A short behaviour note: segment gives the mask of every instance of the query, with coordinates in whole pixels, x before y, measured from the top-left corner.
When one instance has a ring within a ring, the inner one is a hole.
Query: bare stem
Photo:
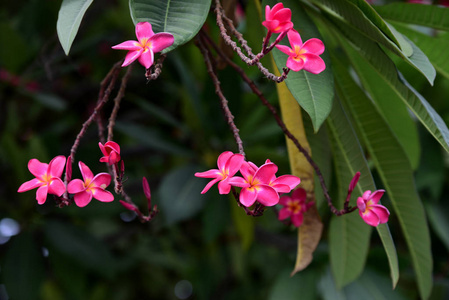
[[[147,83],[148,82],[152,80],[156,80],[159,76],[161,74],[162,70],[163,61],[165,60],[166,56],[166,54],[161,54],[155,66],[148,69],[147,68],[145,75],[147,79]]]

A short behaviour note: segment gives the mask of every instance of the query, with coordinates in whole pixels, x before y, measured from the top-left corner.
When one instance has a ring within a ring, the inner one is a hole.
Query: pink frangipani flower
[[[127,50],[129,51],[126,56],[122,67],[128,66],[137,59],[146,69],[150,68],[154,61],[154,53],[159,52],[166,48],[171,46],[174,42],[174,38],[172,34],[164,32],[155,34],[150,23],[148,22],[141,22],[136,25],[135,31],[138,41],[129,40],[112,47],[112,49]]]
[[[100,162],[105,162],[109,164],[109,165],[113,165],[121,160],[120,153],[120,147],[117,143],[112,141],[108,141],[103,146],[100,141],[99,143],[99,147],[104,156],[100,158]]]
[[[387,208],[379,204],[378,203],[380,199],[383,195],[385,191],[383,190],[378,190],[372,193],[369,189],[368,191],[365,191],[362,197],[358,197],[357,202],[357,206],[359,210],[359,213],[361,217],[368,225],[375,226],[382,224],[387,222],[390,214]]]
[[[213,178],[213,180],[208,183],[201,193],[202,194],[206,193],[214,184],[218,182],[218,189],[220,194],[227,194],[230,192],[231,186],[229,183],[229,179],[236,174],[239,170],[244,160],[244,156],[240,154],[235,154],[229,151],[225,151],[219,156],[217,161],[218,169],[212,169],[208,171],[195,173],[195,177],[208,178]]]
[[[297,186],[300,182],[300,178],[296,176],[287,174],[288,175],[284,175],[277,177],[273,174],[273,178],[271,178],[269,182],[269,186],[273,187],[279,194],[286,193],[288,193]],[[265,163],[269,163],[271,162],[268,158]]]
[[[262,25],[266,27],[269,32],[276,33],[285,32],[293,28],[293,24],[291,21],[291,10],[288,8],[284,8],[283,3],[278,3],[271,8],[267,5],[265,9],[265,14],[266,20],[262,22]]]
[[[291,47],[283,45],[276,45],[276,48],[288,55],[289,55],[286,65],[289,68],[294,71],[299,71],[303,69],[309,72],[314,74],[318,74],[325,70],[326,66],[323,60],[319,55],[323,53],[325,49],[324,45],[322,41],[316,38],[309,39],[303,44],[299,33],[294,30],[290,30],[287,34]]]
[[[111,180],[111,175],[107,173],[100,173],[94,176],[92,172],[84,163],[80,161],[79,166],[82,174],[83,180],[77,179],[72,180],[68,185],[67,189],[69,193],[74,194],[74,200],[77,206],[82,207],[86,206],[94,198],[100,201],[105,202],[110,202],[114,200],[114,196],[109,192],[104,189],[110,184]]]
[[[279,212],[278,219],[283,220],[290,217],[291,221],[295,227],[301,226],[303,222],[303,215],[314,203],[313,201],[306,203],[306,199],[307,197],[306,192],[303,188],[298,188],[289,196],[281,196],[279,203],[284,206]]]
[[[273,163],[266,163],[259,168],[257,168],[254,164],[244,161],[240,167],[240,171],[244,178],[238,177],[229,178],[230,185],[241,187],[239,199],[240,203],[247,207],[252,206],[257,201],[266,206],[271,206],[276,205],[279,201],[279,195],[275,189],[269,185],[272,178],[275,177],[275,174],[279,168]]]
[[[61,177],[65,164],[66,160],[65,156],[60,155],[56,157],[51,160],[49,164],[43,163],[36,159],[31,159],[28,163],[28,169],[36,178],[33,179],[24,183],[19,187],[18,192],[23,192],[28,191],[32,189],[37,188],[36,197],[38,204],[42,204],[46,202],[47,194],[53,194],[59,197],[65,192],[66,188],[63,182],[60,177]]]

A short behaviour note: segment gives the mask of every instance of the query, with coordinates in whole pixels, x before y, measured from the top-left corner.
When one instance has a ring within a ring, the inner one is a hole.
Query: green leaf
[[[354,131],[338,99],[335,99],[333,108],[327,122],[328,130],[330,134],[339,191],[338,203],[333,204],[338,208],[342,207],[350,181],[356,172],[360,172],[361,176],[352,197],[351,205],[354,206],[356,193],[360,195],[366,190],[374,190],[374,183],[362,150]],[[362,273],[368,252],[371,229],[371,227],[364,223],[356,212],[338,217],[333,216],[330,225],[329,241],[331,265],[337,287],[340,288],[354,280]]]
[[[449,8],[433,5],[427,5],[403,3],[391,3],[391,4],[380,6],[375,6],[376,11],[385,19],[414,24],[430,27],[443,30],[449,30]]]
[[[411,255],[421,296],[424,300],[430,295],[432,284],[432,260],[430,248],[430,238],[423,206],[416,191],[413,176],[413,172],[409,162],[400,144],[375,106],[349,76],[338,76],[338,92],[343,96],[351,110],[353,118],[357,124],[369,153],[384,184],[387,194],[391,201],[394,209],[394,213],[398,218]]]
[[[375,72],[391,87],[393,91],[407,106],[416,116],[423,125],[443,147],[449,153],[449,131],[445,123],[439,115],[425,99],[416,91],[408,83],[397,70],[394,64],[388,57],[376,44],[359,34],[353,31],[352,37],[357,41],[358,52],[349,46],[345,40],[340,39],[341,44],[348,53],[348,56],[357,72],[361,72],[361,68],[370,65]]]
[[[319,275],[316,269],[307,269],[294,276],[290,276],[290,272],[286,270],[282,271],[278,276],[271,289],[268,299],[271,300],[294,300],[298,299],[305,300],[313,300],[317,299],[316,283]]]
[[[434,203],[428,203],[425,207],[431,225],[434,231],[443,243],[449,252],[449,231],[447,230],[449,227],[449,222],[447,216],[448,215],[447,210],[443,205]]]
[[[326,50],[321,56],[325,62],[327,67],[322,73],[316,75],[302,70],[298,72],[289,71],[288,77],[285,81],[289,90],[300,105],[310,116],[315,131],[316,133],[331,111],[334,93],[333,84],[333,78],[329,55]],[[304,42],[308,39],[313,38],[320,38],[320,34],[314,24],[307,15],[297,1],[291,0],[283,1],[285,7],[292,9],[292,19]],[[272,53],[278,69],[281,70],[285,67],[288,56],[275,48]],[[276,1],[272,0],[265,0],[262,5],[274,5]],[[288,44],[286,37],[281,44]]]
[[[201,192],[207,182],[205,182],[206,180],[194,177],[195,172],[200,171],[198,166],[192,165],[187,165],[180,168],[175,169],[171,171],[163,178],[159,188],[158,197],[159,201],[158,206],[161,207],[161,211],[164,215],[166,219],[166,223],[170,225],[183,220],[190,218],[201,210],[208,196],[206,194],[202,195]]]
[[[94,0],[63,0],[61,7],[59,11],[57,23],[57,32],[59,40],[63,48],[66,55],[68,55],[72,44],[75,38],[79,28],[82,19],[87,10],[93,1]]]
[[[1,271],[4,284],[5,284],[8,294],[11,299],[39,299],[39,293],[41,285],[45,276],[44,262],[41,250],[34,241],[33,236],[29,233],[21,233],[21,234],[13,238],[5,255],[5,262]]]
[[[199,31],[203,25],[209,12],[211,4],[211,0],[179,0],[175,1],[171,0],[129,0],[131,14],[134,24],[141,22],[148,22],[152,24],[152,28],[155,33],[166,32],[173,34],[175,40],[172,46],[161,52],[166,53],[191,40]]]
[[[426,34],[419,32],[401,24],[395,23],[395,27],[404,34],[416,44],[428,58],[438,72],[442,75],[449,79],[449,51],[446,50],[449,49],[449,33],[440,34],[437,36],[430,36]]]
[[[230,201],[232,218],[234,225],[236,231],[240,239],[241,244],[241,248],[246,251],[249,249],[253,242],[255,237],[255,219],[247,216],[242,208],[235,204],[235,199],[230,195]]]

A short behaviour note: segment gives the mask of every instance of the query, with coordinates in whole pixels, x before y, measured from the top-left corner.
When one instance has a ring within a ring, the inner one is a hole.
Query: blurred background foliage
[[[143,211],[145,202],[140,181],[144,175],[149,181],[153,197],[161,212],[150,224],[141,224],[116,201],[103,204],[95,200],[85,208],[71,207],[57,208],[51,198],[42,206],[37,205],[33,191],[20,194],[16,192],[21,183],[32,178],[26,167],[29,159],[34,158],[47,162],[57,155],[68,155],[77,134],[95,106],[101,81],[114,63],[123,58],[124,52],[110,50],[111,46],[135,36],[127,0],[95,0],[86,14],[69,56],[65,55],[56,36],[56,23],[60,0],[3,1],[0,5],[0,276],[0,299],[64,299],[295,299],[363,299],[419,299],[405,241],[394,216],[390,219],[390,227],[398,252],[401,277],[397,288],[393,292],[383,248],[377,236],[373,236],[365,271],[358,279],[340,290],[336,289],[330,270],[327,226],[310,267],[290,278],[296,255],[296,230],[280,223],[271,208],[260,218],[248,218],[232,197],[219,195],[213,189],[205,195],[199,195],[206,181],[193,177],[193,173],[215,167],[217,155],[226,150],[236,150],[235,143],[221,112],[218,100],[198,49],[191,42],[171,52],[165,62],[161,78],[147,84],[140,64],[134,67],[118,117],[114,140],[120,144],[126,167],[126,190]],[[415,174],[416,183],[425,207],[431,230],[434,285],[430,299],[447,299],[449,295],[449,251],[448,155],[419,123],[419,137],[422,145],[420,162]],[[279,166],[281,174],[290,172],[284,136],[267,110],[229,67],[219,71],[220,80],[244,142],[247,157],[260,166],[268,157]],[[430,86],[424,77],[404,64],[402,70],[448,124],[449,120],[449,80],[437,75],[434,88]],[[75,159],[88,164],[94,173],[105,172],[107,167],[100,163],[97,128],[93,124],[82,141]],[[275,85],[265,80],[254,68],[243,67],[273,104],[277,104]],[[240,23],[240,28],[257,50],[260,46],[253,38],[261,35],[258,26],[249,26],[250,17]],[[329,222],[330,214],[325,204],[318,208],[325,224]],[[213,15],[206,23],[207,29],[217,37]],[[254,14],[252,3],[243,2],[247,16]],[[112,108],[112,101],[105,106],[103,117],[107,118]],[[74,178],[81,175],[74,164]],[[308,132],[312,135],[311,123],[307,118]]]

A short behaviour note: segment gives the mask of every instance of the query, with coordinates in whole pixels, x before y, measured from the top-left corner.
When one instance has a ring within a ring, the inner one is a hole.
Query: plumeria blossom
[[[289,196],[281,196],[279,203],[284,206],[279,212],[278,219],[283,220],[289,217],[294,226],[298,227],[302,225],[303,221],[303,215],[314,203],[313,201],[306,203],[306,199],[307,197],[306,192],[303,188],[298,188]]]
[[[100,162],[105,162],[109,164],[109,165],[113,165],[121,160],[120,153],[120,147],[117,143],[112,141],[108,141],[103,146],[100,141],[99,146],[99,147],[104,156],[100,158]]]
[[[244,178],[235,176],[229,179],[230,185],[241,187],[239,199],[240,203],[247,207],[252,206],[257,201],[266,206],[271,206],[276,205],[279,201],[279,195],[275,188],[269,185],[271,180],[275,175],[278,169],[278,168],[274,163],[270,162],[264,164],[259,168],[252,163],[244,161],[240,167],[240,171]]]
[[[231,186],[229,183],[229,179],[236,174],[239,170],[244,160],[244,156],[240,154],[235,154],[230,151],[226,151],[219,155],[217,162],[218,169],[212,169],[208,171],[195,173],[195,177],[208,178],[213,178],[213,180],[208,183],[201,193],[202,194],[206,193],[214,184],[218,182],[218,189],[220,194],[227,194],[230,192]]]
[[[84,163],[80,161],[79,166],[82,174],[83,180],[77,179],[70,181],[67,187],[68,192],[74,194],[74,200],[77,206],[82,207],[86,206],[94,198],[100,201],[105,202],[110,202],[114,200],[114,196],[109,192],[104,189],[110,184],[111,180],[111,175],[107,173],[100,173],[94,176],[92,172]]]
[[[60,155],[56,157],[51,160],[49,164],[43,163],[36,159],[31,159],[28,163],[28,169],[36,178],[33,179],[24,183],[19,187],[18,192],[23,192],[28,191],[32,189],[37,188],[36,197],[38,204],[42,204],[46,202],[47,194],[53,194],[59,197],[65,192],[66,188],[63,182],[60,177],[61,177],[65,164],[66,160],[65,156]]]
[[[300,34],[296,31],[292,29],[287,34],[291,47],[283,45],[276,45],[276,48],[288,55],[289,55],[286,65],[289,68],[294,71],[299,71],[303,69],[309,72],[314,74],[318,74],[322,72],[326,68],[325,64],[323,60],[319,55],[323,53],[325,49],[324,45],[322,41],[316,38],[309,39],[303,44]]]
[[[270,180],[268,185],[274,188],[279,194],[284,193],[288,193],[297,186],[300,182],[300,178],[296,176],[287,174],[288,175],[283,175],[279,177],[275,177],[275,173],[272,178]],[[271,162],[268,158],[265,163],[269,163]]]
[[[361,217],[368,225],[375,226],[382,224],[387,222],[390,214],[387,208],[379,204],[378,203],[380,199],[383,195],[385,191],[383,190],[378,190],[372,193],[369,189],[368,191],[365,191],[362,197],[358,197],[357,202],[357,206],[359,210],[359,213]]]
[[[262,22],[262,25],[266,27],[269,32],[276,33],[285,32],[293,28],[293,24],[291,21],[291,16],[292,14],[290,8],[284,8],[283,3],[278,3],[271,8],[267,5],[265,9],[265,14],[266,20]]]
[[[150,68],[154,61],[154,53],[159,52],[166,48],[171,46],[174,42],[174,38],[172,34],[164,32],[155,34],[150,23],[148,22],[141,22],[136,25],[135,31],[138,41],[129,40],[112,47],[112,49],[127,50],[129,51],[126,56],[124,61],[122,67],[128,66],[137,59],[146,69]]]

